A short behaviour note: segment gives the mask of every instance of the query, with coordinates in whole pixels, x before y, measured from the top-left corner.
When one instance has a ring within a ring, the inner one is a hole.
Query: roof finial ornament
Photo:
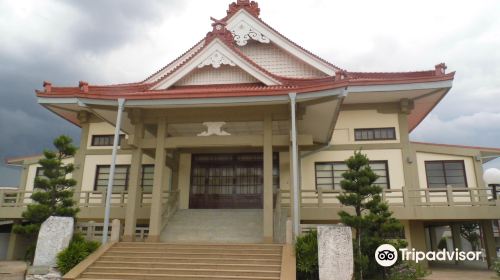
[[[435,66],[435,74],[438,76],[446,74],[445,69],[446,71],[447,67],[445,63],[441,63],[436,65]]]
[[[258,18],[260,14],[260,10],[257,2],[248,0],[237,0],[237,2],[234,2],[229,5],[229,9],[227,10],[227,14],[226,18],[229,18],[241,9],[244,9],[249,13],[254,16]]]
[[[211,24],[213,28],[211,32],[208,32],[206,37],[207,43],[214,39],[216,37],[218,37],[223,40],[229,43],[233,43],[233,37],[231,33],[226,28],[227,23],[226,23],[224,19],[220,20],[218,20],[212,17],[209,18],[214,22]]]

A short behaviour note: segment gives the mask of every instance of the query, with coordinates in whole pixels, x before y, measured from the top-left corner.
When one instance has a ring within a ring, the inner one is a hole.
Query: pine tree
[[[73,164],[64,164],[62,160],[74,156],[76,152],[76,148],[72,143],[72,139],[64,134],[55,139],[53,143],[57,151],[44,150],[44,158],[40,159],[38,163],[40,164],[43,171],[43,176],[39,176],[35,178],[34,187],[34,192],[31,197],[32,202],[22,214],[23,220],[23,224],[14,225],[14,232],[36,238],[42,223],[50,216],[61,216],[74,217],[79,210],[75,205],[73,198],[73,188],[77,182],[73,179],[68,179],[67,175],[73,172],[74,168]]]
[[[368,157],[357,150],[346,162],[348,169],[342,176],[341,187],[344,192],[338,196],[340,203],[354,208],[354,215],[344,211],[340,211],[339,214],[342,223],[355,229],[355,235],[353,240],[355,264],[355,279],[368,279],[381,278],[385,277],[385,270],[381,267],[377,265],[374,257],[375,251],[378,246],[385,243],[393,244],[397,248],[406,246],[405,242],[400,240],[390,238],[400,233],[402,229],[402,225],[392,215],[387,204],[382,199],[382,188],[374,183],[380,177],[374,173],[370,166]]]

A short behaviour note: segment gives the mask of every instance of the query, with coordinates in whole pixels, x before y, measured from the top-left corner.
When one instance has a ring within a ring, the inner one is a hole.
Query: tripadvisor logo
[[[391,266],[395,264],[398,258],[398,253],[395,247],[389,244],[384,244],[379,246],[376,250],[375,254],[375,258],[378,264],[382,266],[387,267]]]
[[[400,248],[401,260],[406,261],[411,260],[417,263],[424,260],[431,261],[476,261],[480,260],[482,252],[480,251],[473,251],[469,252],[459,251],[457,248],[453,251],[448,251],[444,249],[436,252],[432,251],[427,252],[419,251],[414,249]],[[396,248],[392,245],[388,244],[384,244],[379,246],[375,252],[375,258],[378,264],[382,266],[387,267],[394,265],[398,259],[398,252]]]

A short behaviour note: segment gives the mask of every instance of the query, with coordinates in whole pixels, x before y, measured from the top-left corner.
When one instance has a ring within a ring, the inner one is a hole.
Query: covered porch
[[[121,144],[120,151],[131,154],[129,187],[126,193],[119,197],[113,193],[111,218],[124,218],[123,241],[134,241],[137,224],[148,224],[149,230],[147,241],[158,242],[162,232],[177,209],[209,209],[220,208],[243,209],[262,209],[262,242],[269,243],[277,240],[280,215],[288,215],[288,211],[280,212],[281,204],[277,200],[280,180],[286,180],[292,190],[298,187],[298,150],[311,150],[330,143],[336,121],[344,95],[344,88],[307,93],[247,98],[199,100],[195,103],[193,99],[179,100],[127,100],[123,108],[117,107],[116,100],[97,100],[81,99],[75,103],[54,104],[53,99],[45,106],[56,113],[67,116],[72,113],[82,128],[82,147],[86,147],[90,116],[94,115],[115,127],[118,111],[123,110],[121,131],[127,135],[126,141]],[[140,188],[141,166],[144,155],[154,159],[154,174],[152,191],[148,193]],[[95,192],[83,198],[80,183],[77,198],[85,213],[90,202],[96,202]],[[279,171],[281,151],[291,156],[287,161],[292,163],[284,179]],[[96,152],[89,149],[81,148],[75,158],[75,166],[85,166],[85,156]],[[74,174],[75,179],[80,182],[83,175],[81,168],[77,168]],[[298,225],[298,216],[294,219]]]

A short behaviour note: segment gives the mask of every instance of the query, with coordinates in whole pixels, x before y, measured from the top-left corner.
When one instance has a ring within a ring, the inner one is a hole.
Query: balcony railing
[[[24,207],[32,202],[31,197],[34,191],[10,190],[0,190],[0,207]],[[105,207],[106,197],[106,192],[102,191],[82,191],[77,193],[78,197],[79,207],[82,208]],[[128,198],[128,192],[123,191],[113,193],[111,199],[111,207],[126,207]],[[152,198],[152,193],[141,193],[140,207],[150,207]],[[177,196],[177,192],[168,192],[166,191],[162,193],[163,201],[165,205],[171,196]]]
[[[382,193],[382,198],[392,207],[406,207],[453,206],[495,206],[500,205],[499,200],[494,198],[491,188],[459,188],[448,186],[444,188],[423,188],[415,189],[411,188],[391,189],[384,189]],[[344,192],[341,190],[314,190],[302,189],[300,197],[301,208],[338,208],[343,206],[338,199],[338,195]],[[281,202],[284,207],[290,207],[291,195],[290,190],[281,190]]]

